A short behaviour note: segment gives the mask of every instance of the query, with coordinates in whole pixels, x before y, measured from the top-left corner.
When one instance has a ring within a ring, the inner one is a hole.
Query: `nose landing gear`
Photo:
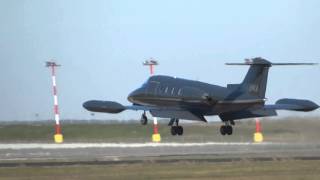
[[[146,112],[144,112],[141,117],[140,121],[142,125],[147,125],[148,121],[146,114]]]
[[[181,126],[179,126],[179,119],[175,118],[172,118],[169,123],[168,126],[171,126],[171,133],[173,136],[177,135],[182,136],[183,134],[183,127]]]

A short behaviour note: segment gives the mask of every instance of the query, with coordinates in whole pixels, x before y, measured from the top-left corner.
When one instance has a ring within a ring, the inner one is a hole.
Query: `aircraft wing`
[[[167,118],[187,119],[192,120],[202,121],[207,122],[203,115],[197,113],[187,109],[175,107],[168,107],[148,106],[144,106],[135,104],[130,106],[124,106],[116,102],[110,101],[103,101],[91,100],[93,101],[88,101],[83,104],[83,107],[90,111],[95,112],[119,113],[125,110],[137,110],[150,111],[151,114],[156,117]],[[227,112],[219,115],[222,120],[231,120],[247,118],[254,117],[262,117],[273,116],[277,115],[275,110],[281,110],[304,111],[312,111],[319,108],[317,104],[313,102],[308,100],[290,99],[279,99],[275,104],[271,105],[266,105],[259,109],[255,109],[251,110],[249,109],[241,111],[231,112]]]
[[[264,109],[273,110],[286,110],[297,111],[301,111],[306,112],[315,110],[319,108],[319,107],[320,106],[313,102],[308,100],[292,99],[280,99],[273,105],[266,105],[265,104]]]
[[[248,118],[259,117],[263,117],[276,116],[277,114],[275,110],[271,109],[258,109],[256,110],[244,110],[240,111],[230,112],[219,114],[219,116],[222,121],[235,120]]]
[[[199,114],[198,114],[187,109],[178,108],[172,107],[167,107],[149,106],[145,106],[134,104],[130,106],[124,106],[119,103],[111,101],[106,101],[92,100],[84,103],[83,106],[86,109],[93,112],[115,113],[119,113],[125,110],[135,110],[150,111],[151,114],[156,117],[167,118],[172,118],[185,119],[202,121],[206,122],[206,120],[203,115]]]
[[[192,112],[190,110],[179,108],[169,108],[163,107],[145,106],[137,105],[133,105],[131,106],[126,106],[126,109],[135,110],[139,110],[150,111],[151,114],[156,117],[167,118],[168,118],[187,119],[192,120],[202,121],[207,122],[203,115]]]
[[[265,105],[263,108],[254,110],[250,110],[250,109],[246,110],[231,112],[223,113],[218,116],[224,121],[227,120],[234,120],[248,118],[257,117],[261,117],[276,116],[277,114],[276,110],[285,110],[298,111],[302,111],[306,112],[308,111],[312,111],[320,107],[315,103],[311,101],[307,100],[291,99],[279,99],[275,104],[271,105]]]

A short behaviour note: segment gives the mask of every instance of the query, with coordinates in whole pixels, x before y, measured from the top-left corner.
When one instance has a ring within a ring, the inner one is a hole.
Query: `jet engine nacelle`
[[[126,108],[122,105],[119,103],[111,101],[106,101],[90,100],[92,101],[88,101],[83,104],[83,107],[89,111],[96,112],[116,113],[119,113],[125,110]]]

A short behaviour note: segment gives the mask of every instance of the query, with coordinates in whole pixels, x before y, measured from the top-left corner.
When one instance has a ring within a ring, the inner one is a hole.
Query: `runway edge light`
[[[257,117],[255,120],[256,128],[256,132],[254,134],[254,141],[255,143],[259,143],[263,142],[263,135],[261,131],[261,124],[259,119]]]
[[[60,119],[58,104],[58,99],[57,92],[56,81],[55,68],[60,66],[62,65],[59,65],[54,62],[50,61],[51,62],[46,62],[46,67],[52,68],[51,69],[51,73],[52,79],[53,90],[54,106],[55,124],[55,132],[54,139],[55,143],[62,143],[63,141],[63,136],[61,132]]]

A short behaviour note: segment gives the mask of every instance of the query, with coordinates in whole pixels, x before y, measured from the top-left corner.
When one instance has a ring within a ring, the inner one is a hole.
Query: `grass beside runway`
[[[239,180],[243,179],[254,180],[258,179],[263,180],[271,179],[276,180],[289,180],[312,179],[316,180],[320,179],[320,160],[310,160],[306,161],[302,160],[283,160],[281,161],[274,161],[262,162],[248,161],[230,162],[216,163],[204,162],[206,163],[184,161],[172,163],[154,163],[150,162],[146,163],[110,165],[96,165],[74,166],[46,167],[26,167],[0,168],[0,179],[12,180],[17,179],[49,180],[52,179],[66,179],[70,180],[75,179],[79,180],[84,179],[169,179],[227,179],[231,180],[235,179]]]
[[[151,142],[152,125],[143,126],[138,123],[117,123],[109,124],[99,123],[87,124],[81,123],[65,124],[62,120],[62,130],[65,142]],[[165,124],[160,124],[160,132],[164,143],[165,142],[206,142],[210,141],[219,142],[251,142],[252,140],[255,129],[255,125],[254,121],[247,120],[245,121],[235,122],[237,123],[234,129],[234,135],[230,136],[221,136],[219,133],[219,128],[222,122],[206,123],[183,124],[183,120],[180,124],[184,126],[184,136],[171,136],[169,127]],[[299,119],[277,120],[270,120],[266,119],[262,121],[262,127],[265,140],[271,142],[320,142],[319,134],[320,124],[320,118],[315,118],[313,119]],[[27,143],[30,142],[53,142],[54,124],[38,123],[31,124],[14,124],[0,125],[0,143],[17,142]]]

